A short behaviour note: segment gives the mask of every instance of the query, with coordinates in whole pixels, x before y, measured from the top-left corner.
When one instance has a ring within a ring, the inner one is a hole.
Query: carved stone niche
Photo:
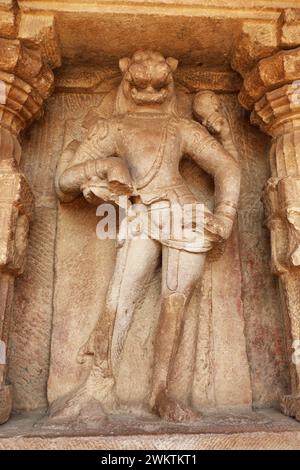
[[[56,73],[56,91],[48,103],[45,115],[24,139],[21,169],[30,184],[35,198],[35,218],[31,225],[26,265],[22,263],[33,200],[29,187],[14,161],[20,158],[18,132],[39,113],[43,100],[51,92],[52,76],[47,67],[60,65],[53,17],[45,5],[38,21],[40,2],[23,2],[18,21],[11,22],[10,10],[4,18],[6,35],[17,35],[6,55],[16,49],[20,57],[41,58],[34,76],[23,76],[17,59],[12,70],[2,70],[6,89],[14,93],[2,109],[6,155],[12,156],[1,165],[3,185],[0,201],[3,217],[1,232],[1,294],[5,310],[0,310],[1,337],[9,346],[9,370],[0,363],[0,388],[1,422],[8,419],[11,407],[19,413],[0,428],[0,448],[185,448],[298,448],[299,423],[279,412],[280,403],[285,413],[299,419],[299,368],[290,346],[299,337],[298,294],[299,247],[298,168],[298,106],[291,97],[297,97],[298,61],[297,11],[277,9],[232,11],[227,9],[223,19],[215,19],[212,6],[184,5],[193,15],[187,19],[173,5],[160,5],[158,16],[137,15],[137,21],[147,26],[150,34],[137,38],[137,32],[127,33],[128,18],[138,4],[128,1],[130,14],[110,3],[101,13],[88,1],[77,7],[86,14],[79,17],[62,2],[53,6],[65,61],[61,70]],[[120,223],[113,239],[100,239],[96,236],[106,219],[96,208],[103,201],[120,214],[119,195],[128,206],[128,223],[135,220],[137,203],[157,210],[161,217],[157,224],[165,225],[172,202],[204,203],[204,236],[200,244],[194,217],[189,218],[190,238],[163,236],[148,229],[148,239],[135,242],[122,239],[124,223]],[[175,27],[170,34],[153,35],[153,20],[166,28],[170,17]],[[76,34],[83,18],[94,19],[85,36]],[[171,43],[184,26],[190,33],[176,46]],[[281,277],[279,288],[268,264],[271,249],[273,270]],[[264,133],[272,134],[271,161],[272,177],[266,156],[270,148],[270,139]],[[252,126],[242,106],[253,112],[251,120],[265,133]],[[30,55],[27,49],[29,35],[35,44]],[[148,51],[149,43],[165,52]],[[229,56],[239,74],[228,67]],[[271,231],[271,248],[264,220]],[[123,35],[125,46],[114,40]],[[134,51],[140,38],[142,51]],[[264,191],[265,215],[261,198]],[[79,60],[84,51],[86,62]],[[15,275],[24,272],[14,283]],[[13,282],[16,286],[12,303]]]
[[[161,307],[161,268],[159,263],[143,285],[141,299],[137,302],[120,361],[117,377],[105,377],[93,354],[95,345],[105,345],[106,337],[96,343],[92,334],[97,324],[111,319],[103,317],[105,301],[116,260],[115,240],[98,240],[95,233],[97,223],[96,208],[81,196],[73,197],[79,191],[70,160],[78,150],[79,144],[94,136],[103,143],[115,118],[114,111],[123,76],[116,68],[72,66],[57,74],[57,91],[49,105],[44,121],[34,128],[24,151],[24,170],[33,184],[36,202],[36,215],[32,228],[26,272],[18,281],[13,312],[18,321],[13,326],[11,338],[12,350],[9,378],[14,385],[15,409],[20,410],[51,406],[46,419],[34,414],[36,426],[26,430],[35,436],[56,434],[64,446],[77,445],[83,435],[98,434],[97,445],[103,447],[112,445],[105,433],[120,433],[125,427],[130,437],[117,439],[119,447],[124,447],[126,438],[132,446],[136,433],[146,433],[139,442],[150,439],[153,446],[158,440],[157,433],[185,433],[183,446],[190,446],[209,429],[227,430],[264,429],[275,426],[273,415],[267,411],[253,412],[251,406],[266,407],[278,404],[278,397],[288,391],[283,337],[279,306],[279,295],[268,268],[268,246],[266,230],[262,230],[263,214],[259,201],[262,187],[267,176],[267,162],[264,157],[268,143],[248,122],[232,92],[237,74],[189,66],[190,73],[198,78],[194,81],[187,80],[187,67],[179,66],[174,74],[179,113],[173,115],[167,135],[176,136],[173,127],[179,122],[204,133],[206,145],[213,146],[213,151],[231,155],[229,163],[234,169],[238,160],[243,176],[238,217],[231,236],[225,243],[216,244],[207,256],[203,277],[197,282],[187,310],[185,323],[169,386],[171,397],[181,405],[175,411],[184,422],[178,424],[160,417],[150,407],[155,335]],[[194,194],[211,212],[214,208],[214,181],[189,158],[184,158],[180,166],[180,173]],[[105,189],[105,184],[94,180],[93,188],[81,187],[88,201]],[[22,344],[22,333],[34,318],[36,329],[30,343]],[[57,192],[61,199],[75,199],[68,202],[58,202],[53,182],[55,172]],[[147,127],[154,126],[158,118],[154,113],[152,120],[147,114]],[[192,407],[196,419],[186,420],[185,412]],[[32,364],[38,364],[45,374],[34,367],[26,368],[29,359]],[[99,177],[107,175],[104,169],[100,160]],[[70,433],[77,436],[77,444],[72,444]],[[140,258],[134,263],[130,260],[129,267],[139,266]],[[214,93],[207,91],[209,82],[213,84]],[[230,216],[234,214],[233,207],[226,206]],[[253,185],[253,171],[257,181]],[[14,426],[13,418],[7,426]],[[266,335],[262,342],[261,331]]]
[[[207,206],[205,210],[206,226],[203,247],[194,246],[192,241],[168,237],[164,240],[150,235],[148,240],[118,242],[115,268],[108,259],[101,267],[97,261],[112,244],[110,240],[100,242],[95,239],[86,250],[86,258],[75,278],[69,278],[66,267],[58,258],[55,308],[48,393],[50,404],[50,420],[80,425],[80,421],[103,421],[106,414],[136,413],[142,417],[160,417],[170,421],[188,421],[200,415],[203,407],[241,406],[249,409],[251,402],[250,378],[246,355],[243,318],[239,314],[239,288],[229,293],[236,305],[227,316],[231,346],[227,345],[228,338],[218,337],[221,297],[215,296],[213,309],[210,300],[202,304],[203,324],[199,325],[196,312],[200,299],[188,306],[197,283],[199,290],[203,271],[205,254],[231,234],[239,192],[240,172],[225,105],[211,92],[198,92],[194,104],[195,115],[218,136],[220,142],[192,117],[193,106],[191,98],[184,89],[175,91],[173,75],[177,67],[177,61],[152,51],[138,51],[130,58],[120,59],[122,78],[84,118],[83,123],[88,129],[87,137],[80,138],[78,132],[79,118],[70,122],[66,128],[64,150],[57,166],[56,189],[62,203],[59,208],[57,250],[72,259],[71,251],[79,249],[75,240],[66,247],[62,235],[73,232],[87,207],[76,208],[69,203],[82,192],[87,202],[118,201],[117,195],[129,196],[130,203],[143,203],[148,212],[153,205],[165,222],[166,204],[194,204],[198,200],[178,171],[181,158],[186,151],[195,160],[182,162],[181,172],[198,174],[196,181],[189,180]],[[209,345],[213,336],[219,343],[219,350],[214,353],[220,364],[219,374],[227,376],[222,387],[215,373],[209,346],[203,357],[207,364],[202,392],[194,383],[198,328],[204,328],[203,335]],[[62,296],[65,291],[78,291],[83,282],[89,282],[92,272],[94,281],[85,287],[90,291],[85,299],[82,294],[66,306]],[[214,204],[212,181],[197,169],[197,162],[216,178],[216,216],[211,215]],[[236,357],[236,366],[240,371],[238,388],[234,382],[231,356],[233,349],[240,352]],[[237,227],[230,249],[218,262],[223,264],[237,242]],[[205,274],[208,292],[212,287],[210,280],[212,265],[210,260]],[[210,152],[219,160],[219,174],[209,163]],[[124,151],[131,155],[143,155],[138,162],[126,162]],[[103,293],[111,276],[112,280],[105,300]],[[61,333],[69,337],[62,348]],[[106,286],[96,289],[104,277]],[[185,323],[182,319],[188,308],[189,316]],[[239,257],[232,262],[238,270]],[[154,79],[161,82],[154,89]],[[211,320],[217,323],[209,328]]]

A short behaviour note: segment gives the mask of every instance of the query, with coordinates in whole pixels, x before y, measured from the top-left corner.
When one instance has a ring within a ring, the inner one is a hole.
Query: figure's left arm
[[[193,121],[185,121],[181,128],[183,140],[183,152],[189,155],[200,167],[214,178],[215,192],[215,228],[212,227],[212,231],[216,232],[221,238],[228,238],[231,231],[234,218],[236,213],[240,190],[240,169],[239,165],[234,159],[208,131],[201,125]]]

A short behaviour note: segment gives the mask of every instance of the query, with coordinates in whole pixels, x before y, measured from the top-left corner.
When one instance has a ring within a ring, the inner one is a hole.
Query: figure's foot
[[[72,423],[81,424],[86,423],[101,422],[106,419],[106,415],[100,402],[94,398],[81,395],[82,394],[73,393],[56,400],[50,407],[47,421],[54,424],[56,423],[70,426]]]
[[[163,390],[157,395],[154,406],[153,411],[157,414],[163,419],[168,421],[179,422],[187,422],[199,419],[201,417],[201,413],[195,411],[191,408],[177,401],[169,396],[165,390]]]
[[[116,405],[116,399],[114,389],[114,377],[104,377],[100,368],[94,366],[91,371],[86,381],[82,386],[66,395],[54,401],[50,407],[49,412],[49,421],[56,422],[70,423],[74,422],[89,423],[94,423],[105,420],[108,413],[112,412]]]

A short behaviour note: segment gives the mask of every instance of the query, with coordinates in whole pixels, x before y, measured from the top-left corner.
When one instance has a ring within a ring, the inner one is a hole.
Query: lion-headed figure
[[[171,57],[165,58],[161,53],[148,50],[144,51],[138,51],[133,55],[131,59],[126,57],[119,60],[119,66],[123,76],[121,83],[118,89],[115,107],[115,114],[120,114],[135,110],[137,107],[152,108],[156,108],[166,112],[175,112],[176,104],[176,97],[173,74],[177,67],[178,61]]]

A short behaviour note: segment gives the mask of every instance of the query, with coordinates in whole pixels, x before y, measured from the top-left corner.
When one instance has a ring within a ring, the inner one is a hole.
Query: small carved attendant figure
[[[171,204],[195,204],[199,202],[187,186],[179,171],[179,164],[183,155],[187,155],[215,179],[215,208],[214,215],[205,209],[204,243],[194,245],[184,239],[156,236],[145,239],[128,239],[119,247],[115,269],[108,292],[105,311],[100,314],[98,323],[89,340],[82,348],[80,356],[83,360],[86,354],[94,355],[94,364],[90,377],[81,390],[65,401],[65,408],[78,410],[78,402],[93,396],[93,411],[96,399],[104,410],[109,408],[97,389],[103,387],[100,378],[113,384],[135,307],[147,281],[162,257],[161,309],[154,347],[153,380],[149,402],[152,411],[164,419],[182,421],[196,416],[193,410],[175,401],[169,394],[169,381],[180,341],[185,312],[195,286],[202,274],[206,255],[216,241],[227,239],[231,232],[238,202],[240,185],[240,169],[232,155],[199,123],[180,117],[173,77],[178,62],[173,58],[164,58],[159,52],[141,51],[134,54],[132,59],[124,58],[119,61],[123,79],[118,89],[113,116],[107,120],[99,119],[90,132],[87,138],[75,151],[72,159],[58,175],[57,186],[60,196],[97,193],[96,187],[106,187],[101,199],[114,200],[116,194],[128,193],[132,203],[143,203],[147,209],[163,209],[164,219]],[[107,399],[113,392],[113,385],[107,393]]]
[[[215,135],[222,144],[226,151],[237,161],[239,159],[237,150],[233,142],[229,123],[221,107],[221,105],[217,95],[213,92],[208,90],[199,92],[196,95],[193,102],[193,111],[196,118],[202,124],[213,134]]]

